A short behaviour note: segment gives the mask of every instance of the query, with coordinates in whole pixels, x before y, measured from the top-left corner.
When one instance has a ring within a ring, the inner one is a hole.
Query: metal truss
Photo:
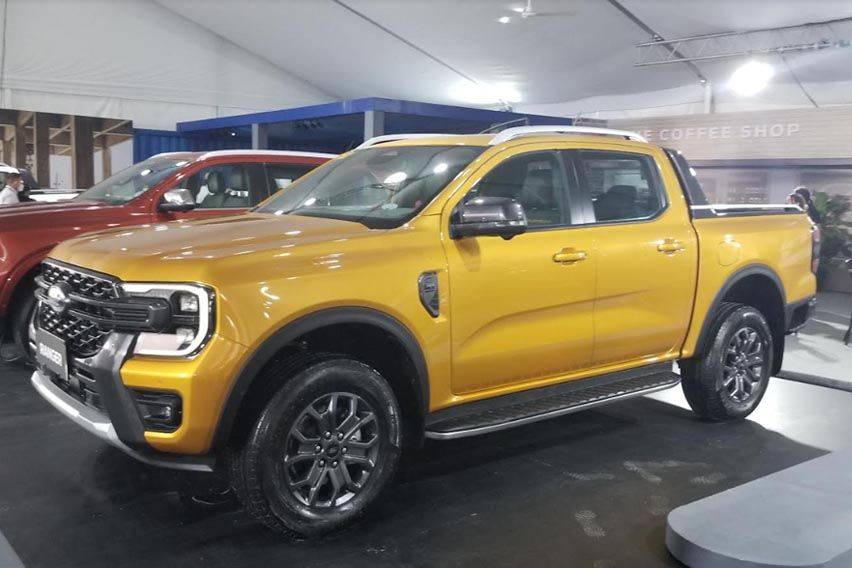
[[[695,36],[669,40],[664,39],[658,36],[647,42],[637,44],[638,52],[635,66],[648,66],[675,63],[687,63],[743,56],[766,54],[776,54],[844,47],[852,47],[852,18],[837,19],[791,26],[754,30],[743,32],[729,32]]]

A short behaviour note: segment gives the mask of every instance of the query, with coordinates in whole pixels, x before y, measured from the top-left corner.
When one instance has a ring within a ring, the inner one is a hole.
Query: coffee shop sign
[[[737,126],[728,125],[718,126],[671,128],[640,130],[640,134],[650,140],[670,141],[744,139],[765,138],[782,138],[794,136],[800,131],[800,123],[774,123],[770,124],[749,124]]]

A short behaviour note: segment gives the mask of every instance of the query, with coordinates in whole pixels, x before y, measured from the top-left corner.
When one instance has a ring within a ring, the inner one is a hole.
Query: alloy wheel
[[[723,370],[722,385],[728,397],[739,404],[749,401],[758,392],[760,384],[763,380],[763,371],[765,359],[765,344],[756,330],[751,327],[742,327],[734,333],[723,355]]]
[[[282,465],[283,474],[286,487],[301,504],[318,509],[329,509],[340,506],[354,498],[365,486],[378,462],[380,450],[380,430],[375,411],[363,398],[351,393],[335,392],[316,399],[301,412],[288,433]]]

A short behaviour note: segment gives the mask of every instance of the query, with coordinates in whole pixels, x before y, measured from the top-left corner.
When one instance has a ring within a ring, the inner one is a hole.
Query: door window
[[[258,165],[252,164],[220,164],[203,169],[182,182],[181,187],[189,189],[195,199],[198,209],[236,209],[253,207],[265,196],[265,183],[258,183]]]
[[[270,194],[273,194],[287,187],[294,181],[315,167],[310,165],[285,164],[277,163],[267,163],[266,167],[267,181]]]
[[[528,228],[533,229],[571,225],[571,216],[567,203],[566,178],[562,161],[558,153],[550,152],[540,152],[519,155],[508,159],[498,165],[483,177],[467,196],[465,202],[477,197],[505,197],[517,200],[524,208],[527,218]]]
[[[591,151],[581,151],[579,156],[583,181],[592,203],[597,222],[609,222],[647,219],[655,216],[665,208],[666,201],[652,156],[619,152]]]

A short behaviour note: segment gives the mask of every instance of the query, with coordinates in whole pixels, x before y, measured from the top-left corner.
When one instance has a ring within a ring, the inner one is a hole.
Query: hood
[[[249,213],[237,216],[195,221],[188,221],[112,229],[79,237],[61,244],[50,254],[52,258],[129,280],[187,281],[196,279],[200,280],[214,270],[226,270],[232,259],[250,256],[267,258],[272,250],[278,252],[282,249],[305,248],[314,244],[354,237],[371,233],[366,226],[354,222],[294,215],[279,216]]]
[[[28,202],[11,205],[0,205],[0,228],[7,228],[13,223],[26,225],[31,227],[42,217],[51,216],[56,213],[61,215],[57,217],[51,217],[52,224],[70,213],[100,210],[112,206],[92,201],[73,199],[68,201],[50,202]]]

